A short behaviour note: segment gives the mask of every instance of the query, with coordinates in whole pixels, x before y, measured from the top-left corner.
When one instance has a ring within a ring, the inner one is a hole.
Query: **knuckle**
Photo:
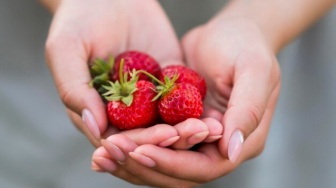
[[[68,34],[68,32],[67,31],[64,35],[64,32],[51,32],[53,33],[49,33],[45,43],[45,49],[47,57],[51,56],[56,52],[60,51],[64,51],[65,48],[70,49],[68,48],[77,47],[80,43],[80,37],[72,34]]]
[[[64,37],[58,35],[52,34],[50,34],[47,39],[45,43],[45,47],[47,55],[50,55],[54,50],[54,49],[58,48],[62,46],[62,41],[67,41],[64,38]]]
[[[259,124],[260,124],[261,120],[264,110],[263,110],[264,108],[262,104],[252,104],[248,106],[247,106],[246,110],[247,112],[247,116],[251,122],[254,122],[250,125],[252,125],[251,129],[253,130],[256,129]]]
[[[143,130],[145,134],[145,136],[150,137],[152,137],[156,139],[162,139],[162,131],[164,130],[166,134],[164,135],[168,135],[168,136],[173,133],[176,135],[178,135],[177,131],[172,126],[165,124],[158,124],[156,125]]]
[[[73,94],[75,90],[75,87],[73,87],[66,83],[60,83],[55,86],[58,88],[59,92],[60,98],[62,102],[67,108],[72,109],[71,105],[74,101],[73,98]]]
[[[179,125],[184,125],[177,128],[179,128],[178,131],[183,134],[189,134],[193,133],[198,130],[199,131],[207,131],[208,129],[207,125],[202,121],[198,119],[194,118],[188,118],[183,122]]]
[[[68,84],[66,84],[60,83],[62,84],[58,84],[57,87],[59,90],[61,100],[65,106],[69,107],[70,102],[71,100],[70,101],[71,92],[72,88],[71,90],[67,85]]]

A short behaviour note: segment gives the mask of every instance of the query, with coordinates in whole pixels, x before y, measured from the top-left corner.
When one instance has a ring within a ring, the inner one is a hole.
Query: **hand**
[[[131,0],[101,0],[98,2],[85,0],[79,1],[71,1],[63,0],[56,10],[46,45],[47,60],[61,98],[68,110],[68,114],[74,123],[90,140],[96,146],[101,144],[97,141],[101,138],[104,138],[119,131],[107,126],[107,120],[105,112],[105,107],[97,92],[88,85],[91,79],[88,68],[88,63],[96,58],[106,58],[111,55],[115,55],[127,50],[137,50],[146,52],[154,57],[162,66],[173,63],[177,64],[182,62],[181,51],[176,37],[166,16],[156,1],[150,0],[143,2]],[[84,119],[86,126],[83,123],[82,118]]]
[[[237,160],[241,162],[257,155],[263,150],[268,131],[278,96],[280,87],[280,70],[275,56],[275,52],[267,42],[257,24],[246,18],[227,18],[224,16],[218,16],[205,26],[201,26],[193,30],[183,38],[183,46],[189,66],[193,68],[206,78],[208,89],[208,94],[205,102],[207,106],[205,112],[205,117],[212,117],[221,122],[224,127],[224,133],[223,137],[219,142],[219,153],[231,160],[233,163]]]
[[[231,172],[241,163],[260,154],[263,149],[280,87],[280,71],[274,54],[269,48],[256,24],[248,20],[240,19],[215,19],[204,26],[198,27],[184,37],[183,44],[188,63],[206,78],[209,87],[206,102],[207,107],[204,115],[212,121],[217,120],[224,129],[224,136],[218,142],[208,143],[202,143],[196,151],[186,150],[174,150],[174,145],[170,148],[163,148],[154,143],[141,144],[131,137],[117,138],[113,136],[108,138],[108,142],[98,149],[94,154],[94,168],[98,170],[107,171],[132,183],[163,187],[189,187],[211,181]],[[117,155],[110,145],[117,146],[125,157],[122,163],[118,163]],[[95,160],[100,156],[110,156],[105,162]],[[114,168],[109,168],[108,164],[114,164]],[[207,125],[214,124],[208,122]]]
[[[108,172],[115,176],[134,184],[143,185],[148,185],[160,187],[184,187],[192,185],[196,183],[173,178],[173,176],[163,174],[149,168],[155,167],[155,162],[151,159],[139,154],[135,152],[140,147],[148,145],[150,147],[157,147],[159,150],[162,149],[173,152],[167,157],[174,157],[172,158],[166,158],[165,153],[159,154],[158,155],[170,163],[175,164],[174,160],[175,158],[174,153],[175,149],[185,150],[199,143],[210,143],[219,139],[223,131],[222,126],[219,122],[212,118],[205,118],[201,120],[192,118],[173,126],[162,124],[144,129],[137,129],[125,131],[109,136],[106,140],[102,140],[102,147],[97,148],[93,154],[92,161],[92,169],[99,172]],[[183,165],[175,168],[180,169],[186,167],[187,165]],[[172,149],[167,149],[163,147],[168,147],[169,145]],[[191,157],[188,159],[194,161]],[[158,152],[154,150],[150,152]],[[177,154],[179,150],[175,150]],[[194,163],[192,162],[188,165],[190,165]]]

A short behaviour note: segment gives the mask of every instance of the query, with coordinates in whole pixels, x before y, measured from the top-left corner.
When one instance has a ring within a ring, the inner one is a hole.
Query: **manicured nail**
[[[105,170],[104,170],[98,165],[94,162],[92,160],[91,165],[91,169],[97,172],[105,172]]]
[[[88,109],[84,109],[82,112],[82,119],[84,123],[87,127],[93,136],[98,140],[100,137],[100,133],[98,125],[93,115]]]
[[[161,143],[158,144],[158,146],[162,147],[166,147],[171,145],[177,141],[180,137],[181,136],[175,136],[173,137],[172,137],[166,140],[161,142]]]
[[[146,156],[145,156],[142,154],[135,152],[130,152],[129,154],[131,158],[132,158],[141,164],[148,167],[152,168],[156,166],[155,160],[154,162],[151,158],[150,158]]]
[[[203,131],[205,132],[201,132],[189,137],[187,140],[187,142],[188,144],[193,145],[198,143],[204,140],[209,133],[209,131]]]
[[[210,143],[220,139],[221,137],[222,139],[222,135],[217,135],[215,136],[208,136],[204,141],[204,142]]]
[[[102,139],[101,142],[102,145],[107,151],[111,156],[114,159],[120,164],[124,164],[125,158],[125,156],[123,152],[119,147],[112,143],[104,139]]]
[[[93,157],[92,159],[94,163],[95,163],[100,167],[105,170],[109,172],[114,172],[117,168],[117,167],[113,162],[113,161],[104,157]]]
[[[241,131],[237,130],[235,131],[234,131],[230,138],[230,139],[228,147],[228,154],[229,160],[233,163],[237,160],[240,154],[244,140],[244,137]]]

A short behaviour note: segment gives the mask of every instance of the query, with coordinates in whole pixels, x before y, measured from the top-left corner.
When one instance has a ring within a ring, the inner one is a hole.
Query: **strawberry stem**
[[[175,81],[177,80],[179,76],[178,74],[174,74],[173,78],[171,79],[167,76],[164,77],[164,82],[161,81],[157,78],[151,74],[146,71],[142,70],[138,70],[137,72],[136,70],[136,74],[142,73],[144,74],[159,84],[160,85],[156,87],[157,93],[157,95],[151,100],[153,101],[157,100],[160,96],[164,95],[170,91],[175,85]]]
[[[132,104],[133,100],[133,93],[138,90],[137,89],[136,84],[138,80],[138,76],[135,73],[137,72],[130,73],[131,78],[129,81],[127,77],[128,73],[123,74],[124,59],[120,60],[120,64],[119,75],[120,75],[119,80],[118,80],[113,83],[114,82],[109,82],[110,86],[103,86],[103,87],[107,92],[102,95],[109,101],[118,101],[120,100],[129,107]]]
[[[165,85],[163,82],[158,79],[153,75],[146,71],[142,70],[138,70],[137,73],[142,73],[149,77],[155,81],[159,84],[163,86]]]
[[[120,63],[119,74],[119,81],[122,86],[124,83],[123,77],[124,78],[123,74],[124,60],[125,59],[121,59]]]

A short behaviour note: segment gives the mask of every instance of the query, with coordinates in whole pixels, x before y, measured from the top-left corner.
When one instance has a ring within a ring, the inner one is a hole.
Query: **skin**
[[[107,0],[102,0],[94,5],[89,1],[81,1],[66,0],[62,1],[42,1],[54,15],[48,38],[46,44],[46,55],[48,64],[55,81],[60,96],[67,109],[69,116],[79,130],[83,132],[95,146],[100,146],[99,140],[113,134],[119,132],[108,125],[106,116],[105,107],[97,92],[87,85],[91,80],[88,68],[88,63],[96,58],[106,58],[113,54],[118,54],[127,50],[138,50],[152,55],[163,66],[170,64],[182,64],[182,54],[179,43],[169,21],[161,8],[156,1],[151,0],[144,4],[138,5],[139,1],[129,0],[117,0],[113,1]],[[84,109],[90,111],[94,117],[99,131],[99,138],[95,138],[88,128],[83,122],[81,116]],[[205,135],[202,140],[213,133],[219,135],[222,133],[222,127],[218,126],[216,129],[209,131],[202,121],[199,120],[196,126],[200,127],[192,132],[184,132],[188,136],[205,131],[211,132],[211,134]],[[171,127],[167,131],[172,137],[177,135],[177,130]],[[161,50],[163,45],[166,50]],[[97,12],[105,12],[98,15]],[[80,22],[77,20],[86,20]]]
[[[264,147],[280,88],[280,70],[275,56],[283,47],[331,8],[336,2],[331,0],[316,1],[312,0],[292,0],[289,8],[288,2],[280,0],[269,1],[257,0],[248,1],[244,0],[231,1],[220,13],[203,25],[196,27],[184,36],[180,45],[164,13],[155,1],[149,1],[145,4],[137,5],[137,1],[125,0],[103,0],[91,4],[90,1],[50,1],[44,0],[44,4],[55,14],[47,43],[47,52],[48,62],[62,100],[68,109],[69,114],[75,125],[98,147],[93,154],[92,169],[101,172],[108,172],[115,176],[135,184],[162,187],[190,187],[214,180],[232,171],[243,162],[260,154]],[[183,55],[188,65],[200,73],[207,81],[208,89],[203,120],[191,119],[174,126],[159,125],[149,128],[121,132],[108,128],[103,105],[96,92],[86,86],[90,79],[86,63],[95,57],[106,57],[110,54],[116,54],[128,49],[137,49],[153,55],[163,65],[182,63]],[[100,138],[107,138],[99,142],[100,139],[94,139],[79,117],[84,108],[93,112],[101,133]],[[228,149],[231,136],[237,130],[243,133],[244,141],[241,151],[235,160],[229,160]],[[202,144],[192,150],[186,150],[198,143]],[[72,66],[64,66],[67,62],[72,62]],[[272,11],[266,7],[278,7]],[[104,12],[104,14],[94,14],[97,12]],[[166,50],[160,50],[163,45]],[[221,135],[219,140],[215,141]]]

